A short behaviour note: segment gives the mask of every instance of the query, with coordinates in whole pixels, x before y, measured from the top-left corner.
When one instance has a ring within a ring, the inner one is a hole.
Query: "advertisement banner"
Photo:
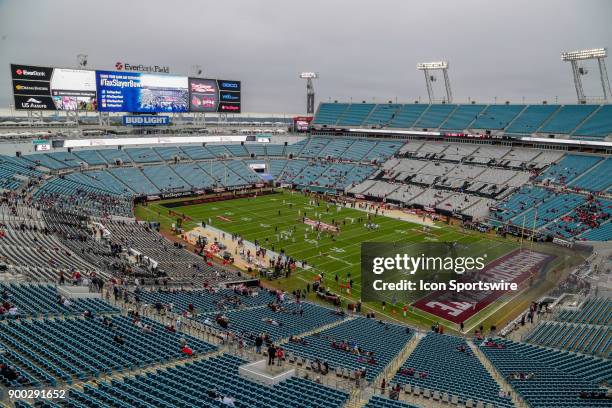
[[[51,97],[49,96],[36,96],[14,95],[15,109],[22,110],[56,110],[55,106]]]
[[[98,110],[109,112],[128,112],[143,113],[166,112],[187,112],[189,107],[188,102],[188,78],[186,77],[126,72],[102,71],[96,71],[96,81],[98,93]]]
[[[241,111],[241,105],[240,103],[236,103],[220,102],[218,112],[223,113],[240,113]]]
[[[219,99],[218,112],[223,113],[241,113],[241,82],[233,80],[217,80],[219,91]]]
[[[293,118],[294,127],[295,131],[300,132],[304,132],[308,131],[310,124],[314,118],[313,116],[298,116]]]
[[[28,66],[11,64],[11,70],[15,108],[29,110],[78,110],[93,111],[97,110],[95,72],[86,70]]]
[[[219,93],[217,81],[213,79],[209,79],[189,78],[190,106],[190,111],[195,112],[217,112],[219,97]]]
[[[240,81],[230,80],[218,80],[219,84],[219,89],[222,90],[228,91],[239,92],[241,91],[241,85]]]
[[[46,81],[32,80],[23,80],[13,79],[13,93],[16,95],[50,95],[51,91],[50,86],[50,82]]]
[[[123,117],[123,122],[122,120],[124,126],[150,126],[169,125],[171,122],[171,118],[168,116],[146,115],[127,115]]]
[[[54,68],[48,67],[41,67],[26,65],[11,64],[11,75],[12,79],[35,80],[50,81],[51,76]]]

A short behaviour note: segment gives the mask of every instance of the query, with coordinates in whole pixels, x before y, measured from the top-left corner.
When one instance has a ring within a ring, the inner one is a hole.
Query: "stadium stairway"
[[[383,378],[390,379],[416,347],[422,337],[422,333],[416,332],[401,351],[397,355],[373,381],[374,388],[371,387],[367,388],[353,388],[351,392],[350,397],[346,404],[346,408],[361,408],[367,405],[371,398],[380,392],[376,390],[375,387],[380,384]],[[420,400],[408,394],[400,392],[400,400],[411,404],[416,402],[420,402]],[[441,408],[442,406],[435,405],[430,408]],[[426,405],[420,404],[424,408],[426,408]]]
[[[518,408],[529,408],[529,405],[522,399],[518,393],[514,392],[510,384],[506,380],[502,374],[498,372],[481,350],[472,341],[468,341],[468,345],[475,355],[480,361],[485,368],[493,378],[507,394],[509,391],[512,398],[513,405]]]

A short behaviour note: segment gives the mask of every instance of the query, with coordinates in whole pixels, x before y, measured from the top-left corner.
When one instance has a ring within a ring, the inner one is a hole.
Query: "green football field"
[[[360,298],[361,283],[360,264],[360,247],[362,242],[451,242],[470,243],[488,241],[489,262],[517,248],[516,242],[474,232],[462,232],[459,228],[440,223],[425,233],[421,225],[378,215],[372,215],[372,221],[379,226],[375,231],[365,228],[367,213],[361,210],[343,207],[339,209],[333,204],[320,200],[313,205],[310,198],[298,192],[284,192],[259,196],[255,198],[244,198],[171,208],[176,212],[190,217],[193,221],[185,221],[182,226],[186,232],[203,221],[228,233],[235,233],[252,242],[257,239],[262,246],[278,251],[283,248],[285,253],[299,261],[306,260],[312,269],[300,270],[287,279],[278,280],[271,283],[286,289],[304,288],[307,282],[312,282],[315,274],[324,272],[324,284],[334,292],[343,295],[345,302],[353,302]],[[163,230],[168,230],[177,217],[169,215],[168,208],[163,207],[160,201],[135,209],[139,219],[161,222]],[[329,224],[334,220],[340,223],[341,232],[334,239],[326,233],[319,234],[301,221],[304,215],[315,220],[315,213],[320,214],[320,221]],[[437,319],[415,308],[406,321],[426,325]],[[345,282],[348,273],[353,280],[352,292],[348,294],[334,281],[337,273],[340,283]],[[394,305],[397,313],[390,317],[401,318],[401,305]],[[380,305],[370,305],[374,309],[380,311]],[[389,305],[387,312],[394,308]]]

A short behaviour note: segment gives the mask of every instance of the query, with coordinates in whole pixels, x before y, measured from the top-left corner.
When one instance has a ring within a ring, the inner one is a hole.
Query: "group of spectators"
[[[13,319],[19,318],[20,315],[18,307],[10,301],[10,295],[8,289],[4,288],[2,292],[2,303],[0,306],[0,318],[4,318],[6,316]]]

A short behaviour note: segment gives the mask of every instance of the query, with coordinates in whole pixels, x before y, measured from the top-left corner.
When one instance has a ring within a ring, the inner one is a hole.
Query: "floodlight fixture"
[[[593,49],[589,49],[576,51],[566,52],[561,53],[561,57],[562,61],[573,61],[590,59],[605,58],[607,57],[607,48],[595,48]]]
[[[302,79],[316,79],[319,77],[318,73],[314,72],[302,72],[299,77]]]
[[[607,57],[607,48],[594,48],[592,49],[588,49],[561,53],[561,57],[562,61],[569,62],[571,66],[574,81],[574,85],[576,90],[578,103],[587,103],[587,98],[584,92],[581,76],[588,74],[588,69],[584,67],[580,66],[580,61],[591,60],[597,60],[598,67],[600,76],[600,80],[603,93],[603,100],[609,102],[612,98],[612,94],[606,68],[605,60]]]
[[[417,69],[420,70],[431,70],[448,69],[449,66],[448,61],[437,61],[439,62],[418,63],[417,65]]]

